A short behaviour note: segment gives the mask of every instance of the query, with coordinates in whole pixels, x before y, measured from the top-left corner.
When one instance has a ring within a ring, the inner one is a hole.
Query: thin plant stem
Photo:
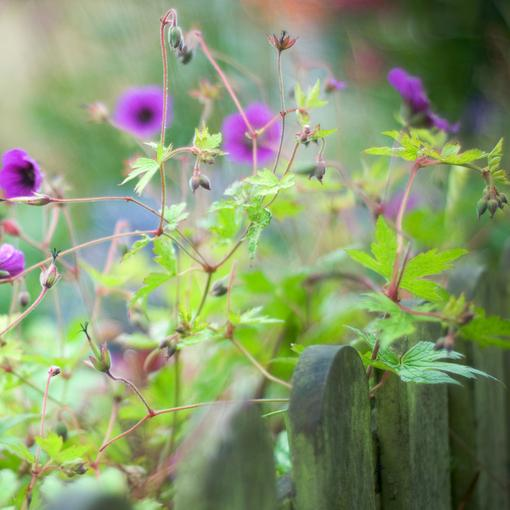
[[[153,414],[154,412],[149,404],[138,389],[135,384],[130,381],[129,380],[119,376],[115,376],[109,371],[105,372],[108,377],[114,381],[121,382],[128,386],[138,397],[147,409],[148,414]]]
[[[268,372],[264,366],[260,364],[244,346],[234,338],[230,338],[232,342],[236,347],[250,362],[262,375],[268,379],[289,389],[293,386],[287,382],[280,379],[274,376]]]
[[[285,102],[285,95],[283,79],[282,67],[281,58],[282,52],[277,49],[277,69],[279,86],[280,102],[281,129],[281,133],[278,148],[273,167],[273,174],[275,174],[277,169],[283,145],[285,132],[286,111]]]
[[[288,399],[280,398],[275,398],[273,399],[250,399],[237,401],[233,400],[222,400],[206,402],[202,402],[180,406],[170,408],[161,410],[155,410],[152,415],[147,414],[131,427],[125,431],[106,442],[101,445],[99,452],[103,451],[115,442],[121,439],[136,430],[148,420],[157,416],[204,407],[208,407],[216,405],[222,405],[240,403],[246,402],[251,403],[269,404],[288,403]]]
[[[118,415],[120,406],[120,403],[118,399],[114,399],[110,416],[106,432],[103,440],[103,444],[108,441],[111,437]],[[97,476],[99,476],[99,464],[102,457],[105,451],[98,451],[98,452],[92,466],[95,470]]]
[[[255,130],[248,119],[244,110],[228,79],[216,61],[206,43],[200,31],[194,31],[194,34],[202,50],[222,81],[247,127],[250,135],[254,135],[256,134]]]
[[[206,281],[199,306],[193,319],[194,323],[201,313],[206,302],[208,295],[212,279],[212,274],[214,274],[211,271],[207,272],[207,277]]]

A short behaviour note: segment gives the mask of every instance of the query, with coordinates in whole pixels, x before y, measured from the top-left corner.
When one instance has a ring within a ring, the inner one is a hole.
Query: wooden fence
[[[363,365],[356,351],[348,346],[312,346],[304,351],[294,374],[287,418],[292,465],[291,479],[276,480],[271,437],[267,425],[253,405],[245,404],[231,406],[201,422],[192,446],[183,456],[176,480],[176,510],[388,510],[497,510],[510,508],[509,481],[510,477],[509,426],[510,406],[506,387],[502,384],[481,380],[464,382],[462,386],[404,384],[392,375],[371,402],[368,396],[368,384]],[[510,372],[509,356],[498,349],[482,348],[464,341],[457,349],[463,349],[469,364],[486,371],[508,384]],[[463,291],[482,302],[491,304],[491,312],[500,312],[501,302],[496,302],[492,296],[504,294],[503,289],[488,294],[487,287],[470,273],[471,288],[466,287],[467,276],[460,274],[459,280]]]

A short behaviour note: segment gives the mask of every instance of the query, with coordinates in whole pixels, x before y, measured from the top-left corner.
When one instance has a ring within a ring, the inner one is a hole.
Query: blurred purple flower
[[[348,87],[347,86],[347,82],[339,80],[333,77],[331,77],[326,80],[325,85],[325,90],[327,93],[331,93],[337,91],[343,90]]]
[[[411,75],[401,68],[393,68],[388,74],[388,82],[397,90],[411,110],[412,114],[428,112],[430,103],[420,78]]]
[[[114,123],[123,130],[143,139],[150,138],[160,131],[162,121],[163,109],[163,91],[159,86],[153,85],[128,89],[119,97],[113,117]],[[171,102],[169,97],[168,112],[167,120],[171,119]]]
[[[417,116],[414,120],[418,120],[427,127],[435,127],[440,130],[450,133],[456,133],[459,129],[460,123],[451,124],[445,119],[442,118],[430,110],[430,102],[423,85],[422,80],[418,77],[411,75],[403,69],[399,68],[394,68],[389,71],[387,79],[390,85],[398,91],[402,98],[409,108],[412,117]]]
[[[3,197],[8,198],[30,196],[39,191],[42,181],[42,174],[38,164],[26,152],[21,149],[11,149],[3,154],[2,160],[3,166],[0,172],[0,186],[3,190]]]
[[[9,244],[2,244],[0,247],[0,279],[16,276],[24,270],[25,266],[25,261],[23,252],[15,248]]]
[[[246,137],[247,127],[240,113],[235,113],[226,117],[223,123],[222,130],[225,150],[233,161],[237,163],[244,163],[249,164],[252,160],[252,141]],[[257,159],[260,164],[263,165],[269,162],[275,153],[281,132],[281,128],[280,123],[276,122],[269,126],[266,130],[257,140]],[[259,103],[252,103],[245,110],[246,116],[254,129],[260,129],[270,121],[274,116],[272,112],[265,104]]]
[[[387,202],[383,203],[382,210],[385,217],[395,222],[404,194],[404,190],[399,190],[394,193]],[[411,193],[408,200],[406,210],[407,211],[413,210],[419,206],[421,201],[419,195]]]

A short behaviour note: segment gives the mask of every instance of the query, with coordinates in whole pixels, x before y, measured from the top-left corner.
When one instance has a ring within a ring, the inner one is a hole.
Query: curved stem
[[[225,74],[219,66],[204,40],[200,31],[194,31],[194,34],[203,52],[219,76],[233,101],[247,127],[249,132],[251,135],[255,134],[255,130],[248,119],[247,116]]]
[[[130,388],[139,398],[142,402],[146,408],[149,415],[152,415],[154,412],[149,404],[138,389],[135,384],[130,381],[129,380],[119,376],[114,376],[110,371],[106,371],[106,375],[114,381],[122,382]]]
[[[194,323],[199,316],[202,311],[206,301],[210,287],[212,279],[212,275],[213,273],[209,271],[207,274],[207,278],[206,282],[200,303],[196,313],[193,319]]]

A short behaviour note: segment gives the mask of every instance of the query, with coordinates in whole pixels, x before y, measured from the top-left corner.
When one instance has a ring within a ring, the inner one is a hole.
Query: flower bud
[[[59,422],[55,427],[55,433],[62,438],[63,442],[67,441],[68,435],[68,431],[67,427],[63,422]]]
[[[167,38],[168,36],[168,43],[171,48],[176,49],[180,48],[184,43],[184,39],[182,31],[179,26],[172,26],[168,31]]]
[[[21,232],[19,227],[15,221],[14,220],[6,219],[7,220],[3,220],[1,224],[3,231],[7,234],[15,237],[19,236]]]
[[[67,476],[71,478],[77,475],[82,475],[86,473],[87,469],[84,461],[80,459],[75,460],[63,463],[60,468],[63,473]]]
[[[105,343],[101,344],[99,353],[98,355],[97,348],[93,349],[94,353],[94,356],[89,356],[90,362],[94,368],[100,372],[106,373],[110,371],[111,365],[111,357],[108,349]]]
[[[60,367],[56,366],[51,366],[48,370],[48,375],[49,373],[50,377],[54,377],[60,374],[61,372],[61,371]]]
[[[51,199],[48,195],[37,194],[33,196],[21,197],[15,197],[7,199],[1,199],[4,201],[15,203],[22,203],[28,205],[38,206],[42,206],[46,205],[51,202]]]
[[[100,102],[95,102],[85,106],[88,116],[89,120],[94,123],[106,123],[109,119],[109,113],[108,109],[104,103]]]
[[[184,65],[188,64],[191,60],[193,56],[193,52],[186,44],[182,44],[178,51],[177,55],[183,65]]]
[[[56,266],[55,262],[52,262],[49,267],[41,272],[40,277],[40,283],[43,288],[49,289],[53,287],[57,283],[61,276]]]
[[[21,291],[18,296],[18,300],[20,307],[24,308],[28,305],[30,301],[30,297],[29,293],[25,290],[26,291]]]

